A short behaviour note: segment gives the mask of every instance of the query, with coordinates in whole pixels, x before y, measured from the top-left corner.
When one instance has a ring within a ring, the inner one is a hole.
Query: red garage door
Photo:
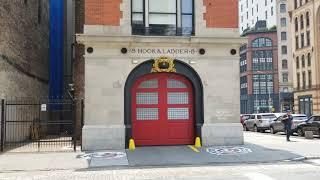
[[[182,76],[171,73],[152,73],[144,76],[137,80],[134,85],[132,91],[132,131],[133,138],[137,146],[150,145],[168,145],[191,144],[194,142],[194,130],[193,107],[193,96],[192,87],[189,81]]]

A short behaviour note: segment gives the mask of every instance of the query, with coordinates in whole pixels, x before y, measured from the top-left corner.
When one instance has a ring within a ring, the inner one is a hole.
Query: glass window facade
[[[254,53],[252,54],[253,58],[253,71],[270,70],[274,69],[273,68],[273,54],[271,50],[257,50],[252,52]]]
[[[268,38],[258,38],[253,41],[252,42],[252,47],[272,47],[272,40]]]
[[[168,0],[163,0],[161,1],[157,0],[132,0],[132,34],[137,35],[176,36],[176,35],[189,36],[194,34],[194,0],[174,0],[176,1]]]
[[[273,87],[274,87],[273,79],[273,75],[271,74],[262,74],[258,75],[253,75],[253,94],[270,94],[274,93]]]

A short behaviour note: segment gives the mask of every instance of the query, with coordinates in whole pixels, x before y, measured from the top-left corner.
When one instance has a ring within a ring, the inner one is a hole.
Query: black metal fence
[[[1,100],[1,151],[20,152],[29,152],[33,151],[37,152],[42,151],[76,151],[76,122],[75,118],[76,102],[70,99],[42,99],[20,98],[10,98],[12,99]]]

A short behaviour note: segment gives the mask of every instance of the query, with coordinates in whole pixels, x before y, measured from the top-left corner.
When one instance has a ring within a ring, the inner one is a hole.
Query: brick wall
[[[206,7],[206,12],[204,15],[204,20],[206,20],[206,26],[209,28],[238,28],[238,0],[203,0]]]
[[[17,97],[17,96],[22,97],[47,96],[48,76],[49,66],[48,68],[49,56],[48,57],[49,50],[49,1],[45,0],[30,0],[26,1],[20,0],[1,0],[0,7],[0,96]]]
[[[85,24],[90,25],[102,25],[119,26],[120,24],[120,20],[122,17],[122,13],[120,10],[120,5],[122,1],[123,0],[85,0]]]
[[[277,33],[275,32],[270,32],[268,33],[255,33],[247,35],[248,41],[247,63],[248,79],[248,93],[249,95],[253,94],[253,88],[252,90],[253,84],[253,80],[252,82],[253,74],[252,69],[253,67],[252,62],[252,58],[253,50],[272,50],[273,52],[273,70],[271,71],[259,71],[260,74],[273,74],[274,76],[274,91],[276,94],[279,93],[279,84],[278,65],[278,48],[277,41],[278,43],[277,37]],[[252,49],[251,45],[253,40],[260,37],[263,37],[272,39],[273,47],[269,47],[259,48]]]

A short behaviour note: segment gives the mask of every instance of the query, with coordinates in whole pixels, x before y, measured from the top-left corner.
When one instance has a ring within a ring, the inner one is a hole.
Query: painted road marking
[[[243,175],[247,177],[251,180],[274,180],[274,179],[266,175],[261,173],[256,173],[256,172],[254,173],[247,173]]]
[[[206,149],[207,152],[214,155],[237,155],[250,153],[253,151],[250,149],[245,147],[231,146],[222,146],[220,147],[210,147]]]
[[[192,145],[189,145],[187,146],[191,149],[195,152],[199,153],[200,151]]]

